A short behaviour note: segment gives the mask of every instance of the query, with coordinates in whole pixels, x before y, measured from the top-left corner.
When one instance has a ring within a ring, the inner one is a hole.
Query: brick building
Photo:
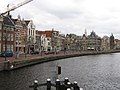
[[[25,53],[26,49],[26,46],[27,42],[26,44],[27,40],[27,26],[24,20],[25,19],[21,20],[21,19],[19,15],[18,14],[18,18],[17,19],[13,19],[16,27],[15,30],[15,51],[21,53]]]
[[[3,16],[1,16],[0,19],[0,52],[8,50],[13,51],[15,51],[15,34],[14,29],[15,31],[15,26],[12,18],[11,15],[7,14],[9,15]]]

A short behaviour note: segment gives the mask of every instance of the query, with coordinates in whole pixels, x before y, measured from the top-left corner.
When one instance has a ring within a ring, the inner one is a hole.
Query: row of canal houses
[[[45,51],[53,51],[55,52],[68,50],[77,51],[95,50],[98,51],[102,50],[107,51],[113,49],[120,49],[120,40],[114,38],[113,33],[109,38],[108,36],[100,37],[93,31],[88,36],[86,31],[85,29],[85,33],[81,36],[78,36],[74,34],[69,34],[65,35],[60,33],[58,30],[54,30],[54,28],[53,28],[50,30],[43,30],[45,31],[36,30],[35,26],[32,20],[29,20],[21,19],[20,15],[18,15],[17,19],[13,19],[11,15],[9,14],[3,17],[2,15],[0,18],[0,52],[7,50],[11,50],[14,52],[25,53],[29,53],[32,51],[36,51],[36,50],[40,52]]]

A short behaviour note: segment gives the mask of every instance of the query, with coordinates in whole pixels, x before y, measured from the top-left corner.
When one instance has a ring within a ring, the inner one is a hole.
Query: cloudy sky
[[[22,16],[20,17],[26,19],[31,19],[34,21],[37,30],[44,30],[53,28],[60,31],[60,32],[65,34],[68,33],[73,33],[78,35],[82,35],[84,32],[86,28],[89,35],[92,30],[93,30],[100,36],[109,35],[107,36],[111,35],[112,32],[116,38],[120,39],[120,0],[33,0],[33,1],[11,12],[11,13],[15,19],[18,15],[18,14]],[[10,4],[10,8],[11,7],[25,0],[0,0],[0,13],[4,12],[6,9],[7,4]]]

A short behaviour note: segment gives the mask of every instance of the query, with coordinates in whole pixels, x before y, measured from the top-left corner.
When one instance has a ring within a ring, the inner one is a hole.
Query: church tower
[[[87,30],[85,28],[85,36],[87,36]]]
[[[114,37],[112,33],[110,37],[110,49],[114,49],[114,45],[115,45],[114,41]]]

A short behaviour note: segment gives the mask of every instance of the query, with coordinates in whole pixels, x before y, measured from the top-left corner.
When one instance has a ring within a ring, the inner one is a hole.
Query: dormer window
[[[31,27],[32,29],[32,25],[31,23]]]

